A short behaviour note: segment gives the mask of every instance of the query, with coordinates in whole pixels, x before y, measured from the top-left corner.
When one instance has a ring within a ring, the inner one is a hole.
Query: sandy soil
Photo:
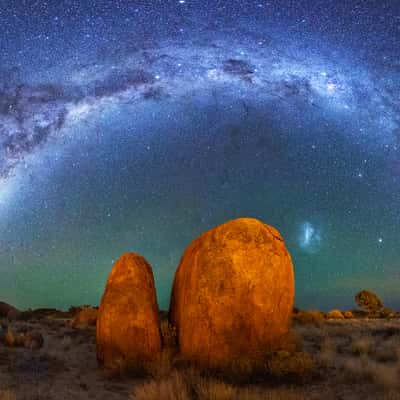
[[[95,329],[91,327],[84,329],[73,329],[69,319],[46,318],[39,321],[9,323],[2,319],[3,331],[8,323],[13,329],[34,329],[40,331],[44,338],[44,346],[38,350],[30,350],[22,348],[9,348],[0,343],[0,400],[29,399],[132,399],[185,400],[190,398],[224,400],[231,399],[255,400],[260,399],[382,399],[393,400],[400,399],[400,319],[389,320],[375,319],[328,320],[318,325],[310,324],[294,324],[293,330],[299,338],[303,350],[309,352],[315,361],[315,371],[312,378],[306,382],[289,383],[281,382],[259,383],[237,387],[210,378],[208,383],[203,380],[197,393],[183,393],[176,381],[171,383],[170,378],[147,379],[135,377],[114,377],[97,366],[95,351]],[[174,389],[181,394],[173,394]],[[176,379],[185,380],[181,376]]]

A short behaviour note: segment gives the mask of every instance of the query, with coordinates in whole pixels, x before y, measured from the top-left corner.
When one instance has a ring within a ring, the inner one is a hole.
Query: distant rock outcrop
[[[335,309],[326,313],[326,318],[329,319],[344,319],[345,317],[341,311],[336,309]]]
[[[175,276],[170,307],[170,320],[177,330],[179,349],[184,357],[205,366],[222,367],[239,358],[254,358],[274,347],[289,330],[294,298],[294,274],[291,258],[278,231],[256,219],[240,218],[216,227],[203,234],[189,245],[182,258]]]
[[[11,320],[13,320],[18,319],[21,314],[21,312],[16,308],[9,304],[0,301],[0,318],[7,318]]]
[[[72,322],[72,326],[76,328],[85,328],[91,326],[95,326],[96,324],[98,313],[98,309],[88,306],[84,306],[78,311],[74,317]]]
[[[97,345],[97,356],[99,363],[108,368],[120,371],[139,368],[149,361],[156,359],[161,350],[161,341],[160,320],[157,302],[153,275],[151,267],[143,257],[134,253],[126,253],[114,265],[108,279],[98,312],[96,341]]]

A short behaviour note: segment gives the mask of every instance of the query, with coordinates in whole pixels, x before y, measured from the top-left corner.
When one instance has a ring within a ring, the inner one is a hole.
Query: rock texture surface
[[[126,253],[114,265],[108,279],[98,312],[96,337],[97,349],[97,357],[100,363],[108,368],[122,370],[141,367],[145,363],[155,359],[161,351],[161,345],[160,322],[153,275],[151,267],[143,257],[134,253]]]
[[[184,357],[207,366],[223,367],[238,358],[257,357],[275,345],[289,330],[294,298],[294,274],[291,258],[278,231],[256,219],[240,218],[226,223],[210,230],[191,243],[184,253],[175,276],[170,307],[170,321],[176,326],[180,351]]]

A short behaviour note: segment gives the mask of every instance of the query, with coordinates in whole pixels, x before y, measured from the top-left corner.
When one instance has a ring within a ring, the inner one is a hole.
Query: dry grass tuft
[[[17,398],[15,393],[10,390],[0,390],[0,400],[16,400]]]
[[[70,336],[66,335],[64,335],[62,339],[61,345],[63,350],[66,351],[70,350],[72,345],[72,338]]]
[[[198,399],[203,400],[230,400],[235,398],[237,393],[237,389],[235,387],[224,382],[213,379],[199,378],[194,384],[194,390]]]
[[[316,365],[312,357],[307,352],[297,352],[292,354],[288,352],[281,351],[275,353],[268,358],[267,363],[267,373],[271,376],[279,379],[300,381],[304,382],[309,380],[315,372]]]
[[[304,393],[299,393],[298,389],[284,388],[273,388],[267,389],[251,385],[243,387],[230,384],[215,378],[202,376],[197,372],[193,370],[189,370],[189,372],[182,372],[176,370],[169,376],[158,380],[154,380],[143,383],[134,388],[131,398],[133,400],[189,400],[193,399],[200,400],[306,400]]]
[[[375,352],[376,344],[375,345],[375,340],[370,336],[364,336],[353,339],[353,340],[350,346],[350,351],[354,354],[361,356],[371,354]]]
[[[177,343],[177,333],[176,329],[167,319],[163,319],[161,322],[161,334],[164,348],[165,347],[176,347]]]
[[[372,382],[381,387],[387,389],[397,389],[400,385],[400,369],[398,365],[394,364],[385,364],[379,363],[367,357],[356,358],[355,357],[345,359],[342,365],[342,370],[344,373],[344,379],[353,383],[368,382]]]
[[[176,349],[170,348],[164,348],[161,353],[157,360],[147,364],[145,368],[146,369],[146,373],[156,379],[164,378],[170,375],[174,367],[175,363]]]
[[[136,400],[190,400],[192,397],[187,383],[183,375],[176,371],[174,371],[170,376],[157,380],[153,380],[140,385],[135,388],[132,394],[132,398]]]
[[[343,311],[343,315],[345,319],[351,319],[355,318],[355,316],[353,312],[349,310],[344,312]]]

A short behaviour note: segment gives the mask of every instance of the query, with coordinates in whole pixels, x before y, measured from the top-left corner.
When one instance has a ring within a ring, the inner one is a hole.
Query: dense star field
[[[351,307],[355,293],[366,287],[379,293],[387,305],[400,308],[400,5],[398,1],[384,0],[217,1],[116,1],[19,1],[2,0],[0,8],[0,298],[21,307],[55,306],[65,308],[72,304],[97,304],[113,262],[125,251],[135,251],[145,256],[154,268],[160,306],[167,308],[173,275],[185,247],[203,231],[235,217],[251,215],[279,229],[293,258],[296,276],[296,305],[313,308]]]

